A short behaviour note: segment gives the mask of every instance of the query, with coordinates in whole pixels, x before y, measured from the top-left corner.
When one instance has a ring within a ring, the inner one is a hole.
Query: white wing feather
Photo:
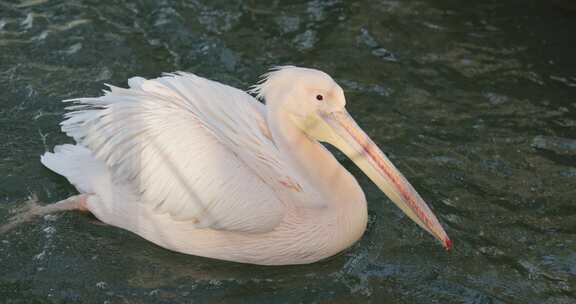
[[[252,232],[261,232],[273,229],[281,220],[284,214],[284,205],[270,184],[270,178],[286,175],[276,147],[267,134],[263,105],[243,91],[190,74],[178,73],[151,80],[132,78],[129,82],[131,89],[113,88],[102,97],[76,99],[62,126],[63,131],[91,150],[97,159],[104,161],[116,180],[130,184],[140,196],[141,202],[155,207],[158,212],[170,214],[174,219],[193,222],[197,227]]]

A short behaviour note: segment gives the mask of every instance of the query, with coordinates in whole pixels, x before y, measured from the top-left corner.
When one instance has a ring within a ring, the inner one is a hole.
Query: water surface
[[[449,0],[403,1],[95,1],[0,0],[0,206],[0,224],[32,192],[48,203],[76,193],[65,180],[42,167],[37,157],[53,145],[71,141],[57,127],[65,110],[61,99],[100,95],[104,82],[124,87],[129,76],[155,77],[176,70],[189,71],[246,89],[269,67],[283,63],[320,68],[332,75],[346,89],[349,111],[400,168],[436,212],[454,242],[454,250],[448,253],[400,212],[351,162],[339,156],[361,183],[369,201],[370,224],[362,240],[343,254],[309,266],[263,267],[223,262],[169,252],[120,229],[99,224],[93,217],[75,213],[49,216],[0,237],[0,303],[219,303],[223,300],[243,303],[276,302],[355,303],[573,303],[576,299],[576,52],[576,16],[568,1],[487,1],[466,2]]]

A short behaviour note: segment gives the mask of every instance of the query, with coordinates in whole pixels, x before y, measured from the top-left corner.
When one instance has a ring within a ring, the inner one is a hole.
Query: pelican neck
[[[270,106],[267,110],[267,121],[273,139],[283,158],[291,167],[295,169],[299,180],[303,181],[309,185],[311,189],[318,190],[323,198],[333,201],[355,201],[362,200],[364,196],[355,179],[336,159],[322,144],[306,135],[303,131],[293,124],[288,114],[285,110]]]

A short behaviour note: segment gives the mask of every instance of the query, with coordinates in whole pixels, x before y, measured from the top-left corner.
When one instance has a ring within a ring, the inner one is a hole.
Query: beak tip
[[[452,241],[448,238],[446,238],[443,245],[446,250],[446,251],[450,251],[452,248]]]

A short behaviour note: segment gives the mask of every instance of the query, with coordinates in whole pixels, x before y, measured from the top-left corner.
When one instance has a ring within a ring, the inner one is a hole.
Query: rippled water
[[[369,199],[370,221],[366,234],[354,247],[331,259],[311,265],[288,267],[262,267],[223,262],[168,252],[124,231],[99,224],[94,218],[74,213],[50,216],[0,237],[0,302],[17,303],[218,303],[224,299],[231,302],[404,303],[574,303],[576,299],[576,84],[576,12],[569,1],[488,1],[466,2],[450,0],[416,1],[125,1],[93,1],[0,0],[0,218],[1,224],[31,191],[50,203],[75,193],[65,180],[43,168],[37,157],[52,145],[68,141],[57,127],[64,111],[60,99],[99,95],[104,83],[123,85],[130,76],[157,77],[160,73],[184,69],[246,89],[271,65],[292,64],[321,68],[335,77],[346,90],[350,111],[400,168],[437,213],[455,244],[450,254],[398,211],[346,158],[341,160],[359,179]]]

